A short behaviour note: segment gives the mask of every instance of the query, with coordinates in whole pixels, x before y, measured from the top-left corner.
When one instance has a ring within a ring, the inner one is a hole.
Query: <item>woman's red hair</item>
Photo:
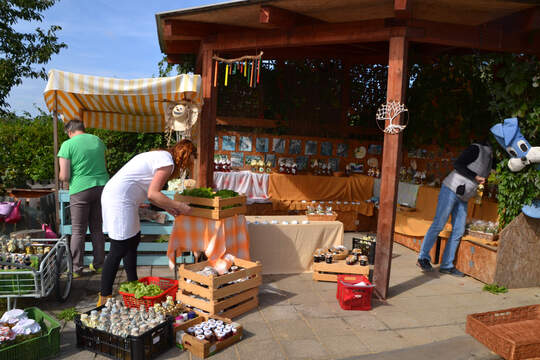
[[[197,156],[197,150],[194,144],[189,140],[182,140],[170,148],[166,149],[172,156],[174,164],[174,169],[171,175],[170,179],[179,178],[181,171],[192,168],[193,164],[192,154],[195,159]]]

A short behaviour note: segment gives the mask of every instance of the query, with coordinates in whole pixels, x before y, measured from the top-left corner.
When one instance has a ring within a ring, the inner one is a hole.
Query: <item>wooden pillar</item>
[[[376,286],[375,290],[381,298],[386,299],[388,293],[393,244],[393,236],[395,221],[399,169],[401,165],[402,132],[398,134],[385,134],[384,138],[379,209],[377,232],[377,247],[374,272],[374,282]],[[408,83],[407,68],[408,43],[406,37],[391,37],[389,45],[389,64],[387,84],[387,101],[398,101],[405,104],[405,91]]]
[[[217,99],[217,87],[213,87],[213,62],[212,57],[214,53],[213,49],[207,45],[202,44],[199,56],[200,60],[197,65],[197,72],[201,72],[203,97],[204,104],[202,110],[199,129],[197,136],[198,155],[196,167],[196,178],[198,186],[203,187],[213,187],[214,151],[214,143],[216,119]]]
[[[53,143],[54,175],[55,193],[56,199],[55,203],[56,221],[56,231],[58,232],[60,222],[59,213],[59,193],[58,195],[59,187],[59,161],[57,156],[58,152],[58,110],[57,97],[57,93],[55,90],[54,97],[54,101],[53,124]]]

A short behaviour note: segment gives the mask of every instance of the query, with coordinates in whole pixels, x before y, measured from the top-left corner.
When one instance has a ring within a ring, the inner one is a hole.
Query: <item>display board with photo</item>
[[[252,160],[254,160],[259,161],[263,159],[262,156],[256,155],[245,155],[245,164],[246,166],[250,166]]]
[[[240,144],[239,151],[243,151],[250,152],[252,151],[252,138],[247,136],[241,136],[240,139]]]
[[[317,153],[317,141],[307,140],[305,143],[305,155],[316,155]]]
[[[330,142],[321,142],[321,155],[324,156],[332,156],[332,143]]]
[[[222,139],[222,150],[227,151],[235,151],[236,149],[236,136],[223,136]]]
[[[348,144],[346,143],[340,143],[338,144],[337,145],[337,153],[336,155],[340,157],[347,157],[348,155]]]
[[[297,155],[301,154],[302,148],[302,141],[297,139],[291,139],[289,145],[289,154],[293,155]]]
[[[268,152],[269,148],[269,139],[267,138],[257,138],[256,141],[256,151],[259,152],[264,153]]]
[[[268,164],[269,161],[271,163],[271,167],[275,167],[276,165],[276,155],[274,154],[266,154],[265,157],[265,164]]]
[[[231,152],[230,156],[231,158],[231,167],[236,168],[240,168],[244,167],[244,160],[243,162],[244,157],[244,153],[242,152]]]
[[[382,145],[378,144],[370,144],[368,148],[368,154],[376,155],[380,155],[382,152]]]
[[[308,164],[308,160],[309,160],[307,156],[297,156],[295,160],[297,164],[297,170],[299,171],[303,171],[307,169]]]
[[[281,154],[285,152],[285,145],[286,139],[282,138],[273,138],[272,150],[273,152]]]
[[[339,158],[331,158],[328,161],[328,165],[329,163],[330,167],[334,172],[339,171]]]

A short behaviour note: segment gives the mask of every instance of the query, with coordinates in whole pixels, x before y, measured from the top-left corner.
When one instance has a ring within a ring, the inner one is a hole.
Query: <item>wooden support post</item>
[[[57,93],[55,90],[54,97],[54,102],[53,125],[53,148],[54,154],[53,153],[54,164],[54,174],[55,194],[55,198],[56,226],[55,230],[58,232],[60,222],[59,213],[59,161],[57,156],[58,152],[58,108]]]
[[[399,169],[401,165],[402,132],[394,135],[385,133],[384,138],[379,213],[377,231],[377,249],[375,262],[374,275],[375,290],[381,298],[386,299],[388,293],[393,244],[393,236],[395,221]],[[387,84],[387,101],[393,101],[405,102],[405,91],[408,83],[407,68],[408,42],[405,37],[391,37],[389,47],[389,64]]]
[[[203,44],[199,55],[200,59],[200,69],[196,70],[201,73],[202,81],[202,87],[204,104],[202,110],[199,129],[197,136],[198,155],[196,167],[196,178],[198,186],[203,187],[213,187],[214,151],[214,142],[216,122],[217,96],[217,87],[213,87],[213,71],[214,69],[212,57],[214,53],[213,49],[207,45]]]

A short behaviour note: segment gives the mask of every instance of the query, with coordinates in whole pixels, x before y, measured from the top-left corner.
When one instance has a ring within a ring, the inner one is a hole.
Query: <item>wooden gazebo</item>
[[[408,82],[407,63],[409,49],[422,56],[431,57],[446,53],[461,53],[473,51],[484,51],[540,54],[540,6],[533,0],[334,0],[239,0],[215,5],[172,11],[155,14],[161,51],[166,54],[169,62],[175,64],[181,62],[184,54],[197,54],[197,73],[202,75],[204,104],[199,143],[198,178],[200,185],[211,185],[213,180],[213,156],[217,98],[217,88],[213,86],[213,55],[232,56],[263,50],[265,59],[293,59],[299,56],[339,58],[355,63],[388,64],[387,100],[405,101],[405,90]],[[387,298],[392,253],[398,179],[398,171],[400,167],[402,135],[384,134],[380,207],[377,232],[377,249],[374,279],[379,296]]]

